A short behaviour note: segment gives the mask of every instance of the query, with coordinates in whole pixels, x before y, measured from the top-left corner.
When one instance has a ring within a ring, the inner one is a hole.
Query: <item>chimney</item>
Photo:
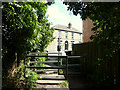
[[[70,29],[72,28],[72,24],[70,22],[68,25],[69,30]]]

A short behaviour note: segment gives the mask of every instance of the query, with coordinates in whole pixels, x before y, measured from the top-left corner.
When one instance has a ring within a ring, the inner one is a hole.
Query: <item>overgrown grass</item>
[[[68,87],[69,85],[68,81],[67,80],[59,84],[62,85],[65,87]]]
[[[28,68],[26,69],[25,74],[26,75],[25,81],[27,82],[27,88],[32,89],[38,79],[41,80],[43,78],[37,76],[36,70],[42,70],[42,69],[28,69]],[[44,57],[28,58],[26,62],[26,66],[40,66],[40,67],[47,66],[44,63],[33,63],[31,64],[30,61],[40,62],[40,61],[46,61],[47,58],[44,58]],[[43,70],[44,70],[44,69]]]

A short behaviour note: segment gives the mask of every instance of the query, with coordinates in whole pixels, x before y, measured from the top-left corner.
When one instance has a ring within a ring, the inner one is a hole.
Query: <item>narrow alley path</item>
[[[70,90],[72,90],[76,88],[78,90],[89,90],[93,88],[92,86],[93,86],[91,82],[92,81],[90,81],[82,75],[68,75],[69,89]]]
[[[65,78],[64,75],[58,75],[58,69],[46,69],[45,71],[44,69],[44,74],[38,74],[38,77],[43,78],[40,80],[38,80],[36,85],[34,85],[34,88],[37,88],[35,89],[39,88],[46,89],[46,90],[50,88],[64,88],[64,90],[68,90],[68,86],[62,85],[64,84],[61,84],[65,82]],[[47,67],[49,67],[58,66],[54,63],[49,63],[48,62]],[[47,61],[53,62],[57,59],[55,58],[51,58]]]
[[[92,83],[89,81],[88,81],[86,77],[83,77],[85,76],[81,74],[79,75],[68,75],[68,84],[69,82],[68,86],[64,86],[63,84],[60,84],[66,81],[63,79],[65,79],[64,75],[58,75],[57,69],[47,69],[46,71],[45,69],[45,74],[38,74],[39,77],[43,79],[42,80],[38,80],[36,86],[35,84],[34,88],[41,88],[46,90],[60,88],[58,89],[65,90],[69,90],[78,89],[76,90],[80,89],[83,90],[81,89],[85,89],[87,90],[91,88],[92,88]],[[50,63],[46,65],[49,67],[56,66],[56,64],[54,63]],[[50,61],[54,61],[56,60],[52,58],[51,60],[50,58]],[[71,70],[68,71],[71,72]],[[62,79],[64,80],[61,80]]]

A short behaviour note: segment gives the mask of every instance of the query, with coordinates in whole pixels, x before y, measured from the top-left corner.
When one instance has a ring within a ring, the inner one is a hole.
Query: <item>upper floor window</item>
[[[74,39],[74,33],[72,31],[72,39]]]
[[[61,31],[59,31],[59,38],[61,38]]]
[[[81,41],[82,36],[83,35],[79,34],[80,38]]]
[[[68,32],[66,30],[65,35],[65,37],[68,38]]]

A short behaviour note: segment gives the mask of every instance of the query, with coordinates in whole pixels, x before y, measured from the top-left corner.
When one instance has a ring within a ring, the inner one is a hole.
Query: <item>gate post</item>
[[[62,58],[60,60],[60,65],[62,65]],[[62,56],[62,52],[61,55]]]
[[[66,78],[68,81],[68,56],[66,56]]]
[[[60,63],[59,62],[61,61],[59,59],[61,59],[58,57],[58,66],[60,66]],[[60,74],[60,69],[58,69],[58,75]],[[59,56],[59,55],[58,55]]]

